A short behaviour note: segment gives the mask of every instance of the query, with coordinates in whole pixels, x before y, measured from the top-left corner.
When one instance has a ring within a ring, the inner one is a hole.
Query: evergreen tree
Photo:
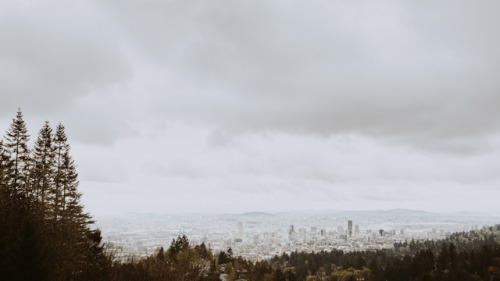
[[[79,272],[87,277],[89,273],[83,269],[92,267],[96,271],[95,260],[100,260],[99,255],[104,251],[100,246],[101,239],[100,232],[90,230],[89,225],[92,223],[90,215],[84,213],[83,206],[80,202],[81,194],[78,190],[78,175],[76,171],[76,166],[70,154],[70,147],[67,143],[67,139],[64,126],[60,123],[56,129],[53,139],[54,165],[53,185],[50,191],[54,221],[54,236],[58,237],[54,246],[57,254],[54,258],[54,263],[64,265],[58,275],[66,278],[74,274],[74,272]]]
[[[54,148],[52,142],[53,137],[52,134],[52,130],[47,120],[39,133],[33,149],[33,168],[31,174],[32,174],[31,178],[33,193],[40,203],[42,210],[42,215],[45,215],[48,209],[52,210],[53,215],[56,215],[55,211],[57,207],[58,197],[57,193],[53,194],[55,189],[53,187],[55,157],[54,152]],[[48,198],[50,194],[48,193],[52,193],[52,198]]]
[[[444,243],[442,243],[441,250],[438,256],[436,261],[437,265],[437,269],[442,270],[450,269],[449,268],[449,263],[450,261],[448,248],[446,244]]]
[[[56,194],[61,197],[56,206],[56,215],[62,215],[66,208],[66,198],[64,190],[62,190],[62,186],[65,181],[64,177],[65,177],[63,169],[63,161],[64,156],[69,150],[69,146],[67,143],[67,139],[64,126],[60,122],[56,128],[56,132],[54,136],[54,151],[55,167],[54,186],[54,190],[53,194]]]
[[[0,272],[1,280],[9,281],[28,280],[48,280],[49,262],[46,254],[50,249],[47,245],[46,236],[43,235],[45,226],[43,222],[33,209],[28,197],[22,196],[13,196],[6,189],[0,190]]]
[[[81,195],[78,191],[79,180],[74,161],[69,153],[70,149],[65,132],[65,128],[61,123],[56,127],[56,132],[54,136],[54,145],[55,171],[53,197],[57,198],[56,213],[64,220],[71,220],[77,222],[80,228],[85,228],[87,225],[92,223],[88,214],[84,213],[83,208],[80,202]]]
[[[168,254],[172,261],[177,261],[177,255],[181,252],[186,250],[189,249],[189,242],[186,236],[184,235],[181,237],[177,237],[177,239],[173,239],[170,246],[168,250]]]
[[[89,215],[84,212],[80,199],[81,195],[78,191],[78,176],[75,163],[69,154],[70,150],[63,127],[60,123],[54,135],[47,121],[40,130],[31,155],[27,143],[29,139],[21,111],[18,112],[5,136],[5,141],[0,141],[0,280],[109,280],[111,264],[110,256],[103,251],[102,238],[100,230],[93,230],[89,227],[92,222]]]
[[[280,268],[279,268],[274,272],[273,281],[287,281],[285,276]]]
[[[156,256],[156,259],[161,262],[164,261],[165,258],[164,249],[163,247],[160,247]]]
[[[6,150],[5,149],[3,142],[3,140],[0,140],[0,190],[4,190],[7,185],[7,174],[10,168],[10,160]]]
[[[7,184],[10,189],[16,192],[20,193],[24,192],[28,194],[29,169],[30,165],[30,155],[28,146],[29,136],[27,132],[26,124],[25,124],[21,110],[18,110],[16,117],[12,122],[9,129],[6,134],[5,139],[6,140],[5,147],[8,155],[13,163],[12,164],[7,174]]]

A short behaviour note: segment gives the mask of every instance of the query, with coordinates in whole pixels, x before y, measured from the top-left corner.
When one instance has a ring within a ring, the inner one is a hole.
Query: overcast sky
[[[45,120],[65,125],[79,173],[80,185],[86,209],[93,214],[132,212],[182,213],[236,213],[249,211],[354,210],[405,208],[444,212],[465,211],[500,212],[500,30],[500,1],[260,1],[238,0],[216,1],[125,1],[53,1],[0,1],[0,123],[3,136],[19,106],[23,112],[33,141]]]

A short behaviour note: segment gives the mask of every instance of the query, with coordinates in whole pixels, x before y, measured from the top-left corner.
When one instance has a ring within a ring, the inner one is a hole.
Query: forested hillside
[[[394,244],[394,249],[363,252],[348,252],[338,251],[311,253],[294,252],[275,257],[268,261],[251,262],[240,257],[234,257],[231,249],[215,254],[204,244],[192,246],[186,236],[175,238],[168,249],[161,248],[153,255],[144,259],[131,258],[126,262],[114,261],[113,253],[105,252],[99,229],[92,229],[92,217],[83,211],[78,190],[78,177],[63,125],[58,123],[54,131],[47,121],[40,130],[33,146],[29,146],[30,137],[20,110],[0,142],[0,280],[144,280],[215,281],[223,277],[228,281],[241,280],[267,281],[322,280],[328,281],[363,280],[500,280],[500,225],[484,228],[479,231],[456,233],[441,241],[412,241]]]

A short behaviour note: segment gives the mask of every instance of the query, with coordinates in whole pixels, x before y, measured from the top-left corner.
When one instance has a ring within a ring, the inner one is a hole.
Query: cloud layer
[[[494,188],[500,181],[492,167],[498,166],[500,119],[500,36],[496,29],[500,22],[495,12],[500,8],[496,1],[473,3],[466,1],[377,1],[346,2],[338,1],[72,1],[4,1],[0,5],[0,124],[6,128],[17,107],[23,108],[33,136],[44,119],[65,124],[77,158],[88,207],[105,213],[97,195],[135,197],[143,182],[147,191],[163,195],[178,189],[185,198],[211,198],[212,202],[206,203],[193,199],[193,205],[204,206],[224,202],[228,210],[237,211],[239,204],[228,203],[232,197],[252,196],[256,199],[245,209],[262,208],[275,204],[277,209],[290,209],[298,204],[306,208],[326,208],[339,200],[339,208],[349,208],[348,201],[358,197],[369,206],[378,207],[386,201],[396,207],[410,205],[411,198],[421,198],[422,208],[439,209],[437,197],[459,189],[457,202],[465,201],[475,194],[496,195]],[[435,195],[417,195],[419,189],[440,191]],[[158,201],[157,211],[179,209],[164,206]],[[138,209],[147,210],[147,204],[137,202]]]

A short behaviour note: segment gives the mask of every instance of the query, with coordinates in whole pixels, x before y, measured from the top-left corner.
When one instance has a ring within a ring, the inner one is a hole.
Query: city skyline
[[[46,119],[54,128],[60,121],[65,125],[72,154],[76,162],[86,212],[96,215],[127,213],[225,213],[340,210],[410,209],[449,213],[462,211],[499,213],[500,183],[500,83],[500,39],[497,35],[499,2],[486,0],[481,4],[459,1],[406,3],[393,1],[327,2],[212,1],[208,2],[172,1],[151,1],[143,5],[130,1],[41,2],[34,1],[0,3],[0,83],[0,131],[3,136],[19,107],[22,111],[33,143]]]
[[[499,215],[443,215],[407,210],[344,212],[328,213],[284,213],[276,214],[256,213],[225,215],[186,215],[130,214],[97,217],[97,226],[103,231],[103,235],[111,250],[116,251],[118,259],[127,259],[131,255],[144,257],[156,252],[159,247],[164,247],[177,237],[186,235],[193,244],[204,244],[215,252],[226,251],[231,248],[234,255],[255,261],[269,259],[276,255],[297,251],[311,253],[323,250],[330,251],[335,249],[347,252],[394,248],[394,243],[416,241],[436,241],[448,237],[453,233],[475,231],[489,228],[498,221]],[[353,231],[350,235],[349,225],[354,226]]]

